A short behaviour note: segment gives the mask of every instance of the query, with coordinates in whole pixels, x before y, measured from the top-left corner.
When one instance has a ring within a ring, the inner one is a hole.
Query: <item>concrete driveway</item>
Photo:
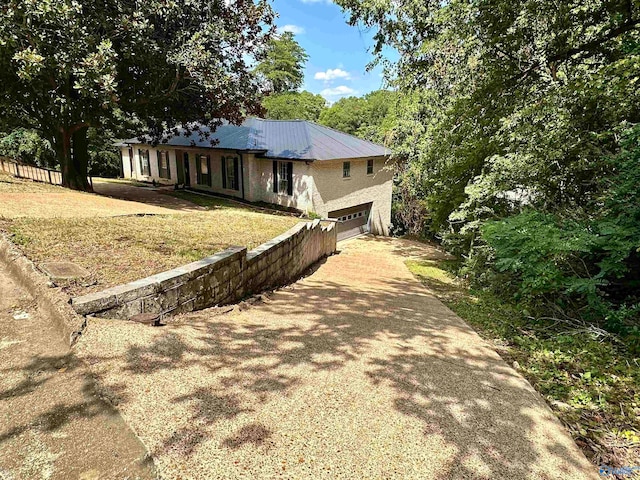
[[[46,309],[38,302],[38,298],[14,279],[4,264],[0,263],[0,480],[68,480],[72,479],[93,480],[151,480],[155,476],[146,459],[147,452],[113,406],[102,397],[87,368],[73,353]]]
[[[152,328],[121,321],[91,320],[78,351],[107,388],[127,421],[150,450],[163,478],[274,478],[531,479],[596,479],[598,470],[589,463],[536,392],[468,326],[429,293],[407,270],[403,261],[410,256],[436,256],[435,249],[404,241],[368,237],[341,243],[341,253],[330,258],[309,277],[254,304],[235,307],[232,311],[211,309],[186,316],[166,327]]]

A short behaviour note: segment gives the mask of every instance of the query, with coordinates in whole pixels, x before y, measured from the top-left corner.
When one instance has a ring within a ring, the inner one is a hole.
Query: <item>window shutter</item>
[[[278,193],[278,163],[277,161],[273,161],[273,191],[274,193]]]
[[[139,158],[140,174],[144,174],[143,165],[142,153],[142,149],[139,149]]]
[[[166,154],[167,168],[167,179],[171,179],[171,175],[170,160],[170,156],[168,151],[164,154]]]
[[[233,185],[234,190],[239,190],[239,185],[240,180],[239,176],[238,159],[237,157],[234,157],[233,162],[234,173],[234,177],[235,185]]]
[[[212,175],[211,168],[210,155],[207,155],[207,169],[208,173],[207,177],[208,181],[208,184],[211,188],[212,184]]]
[[[293,162],[288,162],[287,165],[287,184],[288,190],[287,192],[289,196],[293,195]]]
[[[161,155],[159,150],[156,150],[157,162],[158,171],[158,175],[161,179],[163,176],[161,161]]]
[[[227,187],[227,183],[226,164],[226,159],[223,155],[223,157],[221,157],[221,162],[222,182],[222,186],[225,190]]]
[[[196,155],[196,166],[197,180],[197,184],[201,185],[202,183],[202,176],[201,161],[201,157],[200,155]]]

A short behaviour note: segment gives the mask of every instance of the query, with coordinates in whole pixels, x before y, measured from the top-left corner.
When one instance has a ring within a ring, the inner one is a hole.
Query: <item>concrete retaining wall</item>
[[[35,264],[24,255],[4,234],[0,233],[0,260],[13,276],[35,297],[39,308],[49,318],[54,322],[71,347],[75,343],[82,333],[86,325],[86,319],[77,314],[68,304],[68,297],[56,289],[48,287],[48,278],[38,270]]]
[[[317,220],[307,223],[300,223],[285,233],[247,253],[246,247],[233,247],[201,260],[127,284],[115,287],[96,293],[72,299],[72,307],[81,315],[94,315],[99,317],[126,319],[141,313],[156,313],[165,316],[231,303],[249,295],[281,286],[296,280],[313,264],[336,251],[337,234],[333,224],[324,227]]]

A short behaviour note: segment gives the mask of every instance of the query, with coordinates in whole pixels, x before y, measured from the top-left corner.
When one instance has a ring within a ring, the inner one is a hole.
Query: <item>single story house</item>
[[[209,138],[203,138],[202,132],[207,132],[206,127],[186,137],[183,132],[155,146],[137,138],[127,140],[120,144],[124,178],[185,186],[191,189],[220,194],[252,202],[265,202],[316,214],[324,218],[338,219],[338,234],[341,239],[365,232],[388,236],[391,220],[392,184],[393,173],[386,163],[391,152],[387,148],[308,121],[284,121],[249,118],[241,125],[225,124],[217,128]],[[210,139],[217,141],[213,146]]]

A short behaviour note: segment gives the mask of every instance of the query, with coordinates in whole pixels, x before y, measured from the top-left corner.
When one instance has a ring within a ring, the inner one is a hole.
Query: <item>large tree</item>
[[[268,93],[276,94],[295,91],[302,87],[304,79],[304,67],[308,57],[305,51],[295,39],[291,32],[285,32],[270,39],[265,58],[256,66],[255,71],[263,81],[263,89]]]
[[[400,53],[390,79],[402,96],[393,148],[406,161],[399,182],[403,206],[416,234],[427,231],[441,239],[446,247],[466,259],[465,271],[483,286],[492,286],[499,294],[512,295],[548,309],[546,313],[567,315],[597,322],[616,331],[638,331],[640,320],[638,219],[635,194],[629,186],[638,182],[638,128],[640,119],[640,0],[426,0],[336,0],[352,14],[351,21],[377,27],[377,53],[389,45]]]
[[[251,57],[261,59],[266,43],[273,32],[273,13],[266,0],[211,1],[206,2],[149,0],[142,2],[134,0],[7,0],[0,8],[0,80],[3,86],[0,96],[0,120],[7,131],[21,126],[34,129],[51,142],[62,170],[64,186],[88,191],[87,174],[87,132],[89,128],[107,128],[117,132],[133,128],[138,134],[149,133],[158,141],[166,131],[178,132],[176,126],[196,121],[215,128],[224,119],[239,123],[245,115],[261,112],[257,80],[250,70]]]
[[[351,22],[378,28],[376,50],[379,55],[389,45],[400,53],[390,79],[404,98],[395,149],[410,160],[407,180],[418,194],[428,200],[430,227],[435,231],[456,231],[467,225],[459,209],[473,197],[475,214],[504,215],[511,204],[503,193],[522,188],[534,193],[528,200],[538,200],[542,208],[574,208],[585,204],[585,200],[598,193],[592,178],[606,169],[605,155],[619,150],[619,134],[614,130],[624,123],[640,121],[638,78],[640,67],[638,44],[640,20],[640,0],[475,0],[428,1],[418,0],[336,0],[351,13]]]
[[[326,108],[326,100],[320,95],[305,91],[300,92],[286,92],[265,97],[263,101],[263,106],[266,111],[266,118],[281,120],[301,119],[317,122],[321,114]]]
[[[339,100],[321,113],[319,122],[324,125],[374,142],[385,143],[388,135],[395,125],[397,96],[396,92],[387,90],[378,90],[367,94],[362,97],[347,97]]]

